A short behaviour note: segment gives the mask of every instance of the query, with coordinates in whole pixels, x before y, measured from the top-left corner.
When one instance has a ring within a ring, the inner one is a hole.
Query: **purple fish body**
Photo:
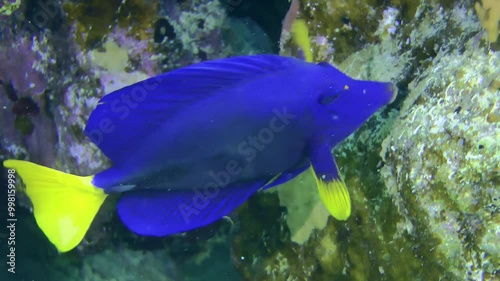
[[[181,232],[208,224],[232,211],[257,191],[288,181],[312,165],[316,171],[336,169],[335,163],[325,159],[324,153],[331,157],[330,150],[353,132],[375,112],[395,98],[394,87],[389,83],[354,80],[327,63],[314,64],[293,58],[270,55],[255,55],[203,62],[154,77],[116,91],[102,98],[89,120],[84,133],[113,161],[112,167],[94,176],[93,184],[108,193],[123,193],[117,208],[123,222],[135,233],[158,236]],[[338,178],[337,171],[323,174]]]
[[[331,150],[360,126],[375,112],[392,101],[396,95],[395,87],[389,83],[354,80],[327,63],[316,64],[293,58],[274,55],[256,55],[229,58],[203,62],[162,74],[115,91],[103,97],[91,114],[84,132],[112,162],[112,166],[92,176],[78,176],[23,160],[9,159],[2,161],[10,176],[17,172],[25,185],[24,191],[33,204],[33,213],[39,227],[59,252],[66,252],[78,246],[84,238],[94,218],[109,194],[120,194],[116,210],[123,223],[132,231],[140,235],[161,236],[183,232],[207,225],[229,214],[256,192],[287,182],[306,170],[315,178],[319,197],[330,214],[338,220],[347,220],[351,213],[351,202],[348,189],[341,177]]]

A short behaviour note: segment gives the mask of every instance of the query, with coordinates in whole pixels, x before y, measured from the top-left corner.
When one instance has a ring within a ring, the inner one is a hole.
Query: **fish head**
[[[319,93],[318,102],[322,112],[322,127],[326,129],[326,133],[333,137],[332,143],[337,143],[348,136],[358,128],[377,111],[386,105],[390,104],[396,97],[397,93],[397,89],[394,84],[387,82],[381,82],[358,80],[353,79],[345,75],[337,75],[323,92]]]

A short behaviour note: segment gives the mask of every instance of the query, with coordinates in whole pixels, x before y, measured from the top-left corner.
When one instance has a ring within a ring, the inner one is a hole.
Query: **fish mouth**
[[[396,98],[398,93],[398,88],[392,83],[388,83],[387,87],[387,91],[390,93],[392,93],[391,99],[389,100],[389,104],[393,102]]]

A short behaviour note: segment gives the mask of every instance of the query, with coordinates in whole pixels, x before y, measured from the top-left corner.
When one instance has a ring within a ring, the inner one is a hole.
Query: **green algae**
[[[301,245],[291,242],[289,230],[283,227],[278,229],[277,222],[282,221],[287,212],[278,206],[279,202],[274,194],[264,194],[252,199],[239,211],[241,220],[239,224],[240,232],[234,240],[235,251],[234,253],[237,265],[246,280],[408,280],[442,278],[441,280],[454,280],[453,274],[446,272],[446,263],[443,263],[441,254],[434,250],[440,241],[430,234],[423,221],[414,221],[409,232],[403,222],[403,217],[398,212],[390,197],[368,196],[366,191],[374,189],[383,189],[383,182],[373,183],[368,178],[380,177],[376,171],[368,171],[364,169],[364,181],[355,176],[349,177],[346,182],[351,192],[353,210],[351,219],[347,222],[340,222],[330,218],[326,227],[319,231],[315,231],[307,242]],[[279,188],[305,188],[301,186],[283,186]],[[375,158],[379,157],[375,154],[371,154]]]
[[[0,6],[0,15],[4,15],[9,16],[16,12],[19,8],[21,5],[21,0],[17,0],[13,1],[9,0],[3,0],[2,6]]]
[[[300,13],[299,17],[307,20],[311,37],[317,36],[326,38],[331,43],[334,50],[334,61],[338,63],[342,61],[352,54],[362,49],[365,45],[381,42],[383,36],[393,36],[385,32],[380,33],[379,26],[383,24],[392,24],[388,22],[384,23],[384,12],[390,8],[397,9],[398,14],[394,19],[397,28],[402,29],[401,35],[407,38],[416,29],[419,22],[418,18],[433,6],[441,6],[443,13],[449,13],[457,1],[445,0],[427,0],[423,1],[403,0],[382,1],[378,0],[346,0],[340,1],[316,0],[314,1],[301,1]],[[434,48],[434,41],[429,39],[423,47],[428,52]],[[452,29],[447,31],[450,36],[461,37],[461,30]],[[320,46],[313,47],[315,54],[323,53]],[[421,56],[429,57],[425,51]],[[403,44],[402,48],[409,48]]]
[[[378,26],[378,19],[381,11],[377,11],[372,8],[376,1],[371,0],[367,1],[356,1],[301,1],[301,17],[307,20],[310,27],[310,36],[318,35],[326,37],[330,42],[334,42],[335,54],[335,58],[338,62],[344,59],[350,54],[361,49],[364,44],[374,42],[375,38],[374,34]]]
[[[149,39],[152,27],[157,19],[155,15],[158,10],[158,3],[155,1],[129,0],[128,1],[118,0],[101,1],[97,0],[91,0],[75,3],[69,2],[63,3],[63,10],[67,13],[68,18],[76,22],[76,39],[77,43],[87,49],[91,49],[101,45],[107,34],[113,31],[113,27],[119,27],[128,31],[129,35],[135,37],[139,40],[144,40]]]

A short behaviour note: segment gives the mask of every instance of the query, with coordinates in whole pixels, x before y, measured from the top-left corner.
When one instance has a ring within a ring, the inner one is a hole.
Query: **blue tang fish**
[[[140,235],[162,236],[183,232],[212,223],[236,209],[254,193],[284,183],[308,169],[316,178],[320,198],[333,217],[344,221],[350,216],[351,206],[349,194],[330,151],[360,126],[375,112],[395,99],[397,89],[390,83],[354,80],[327,63],[311,63],[299,59],[274,55],[256,55],[229,58],[203,62],[168,72],[123,88],[104,96],[90,116],[84,132],[112,162],[112,166],[92,176],[75,176],[22,160],[4,160],[4,167],[15,169],[26,185],[26,192],[33,204],[34,215],[40,228],[60,252],[70,251],[80,243],[103,202],[109,194],[121,193],[117,208],[120,219],[130,230]]]

